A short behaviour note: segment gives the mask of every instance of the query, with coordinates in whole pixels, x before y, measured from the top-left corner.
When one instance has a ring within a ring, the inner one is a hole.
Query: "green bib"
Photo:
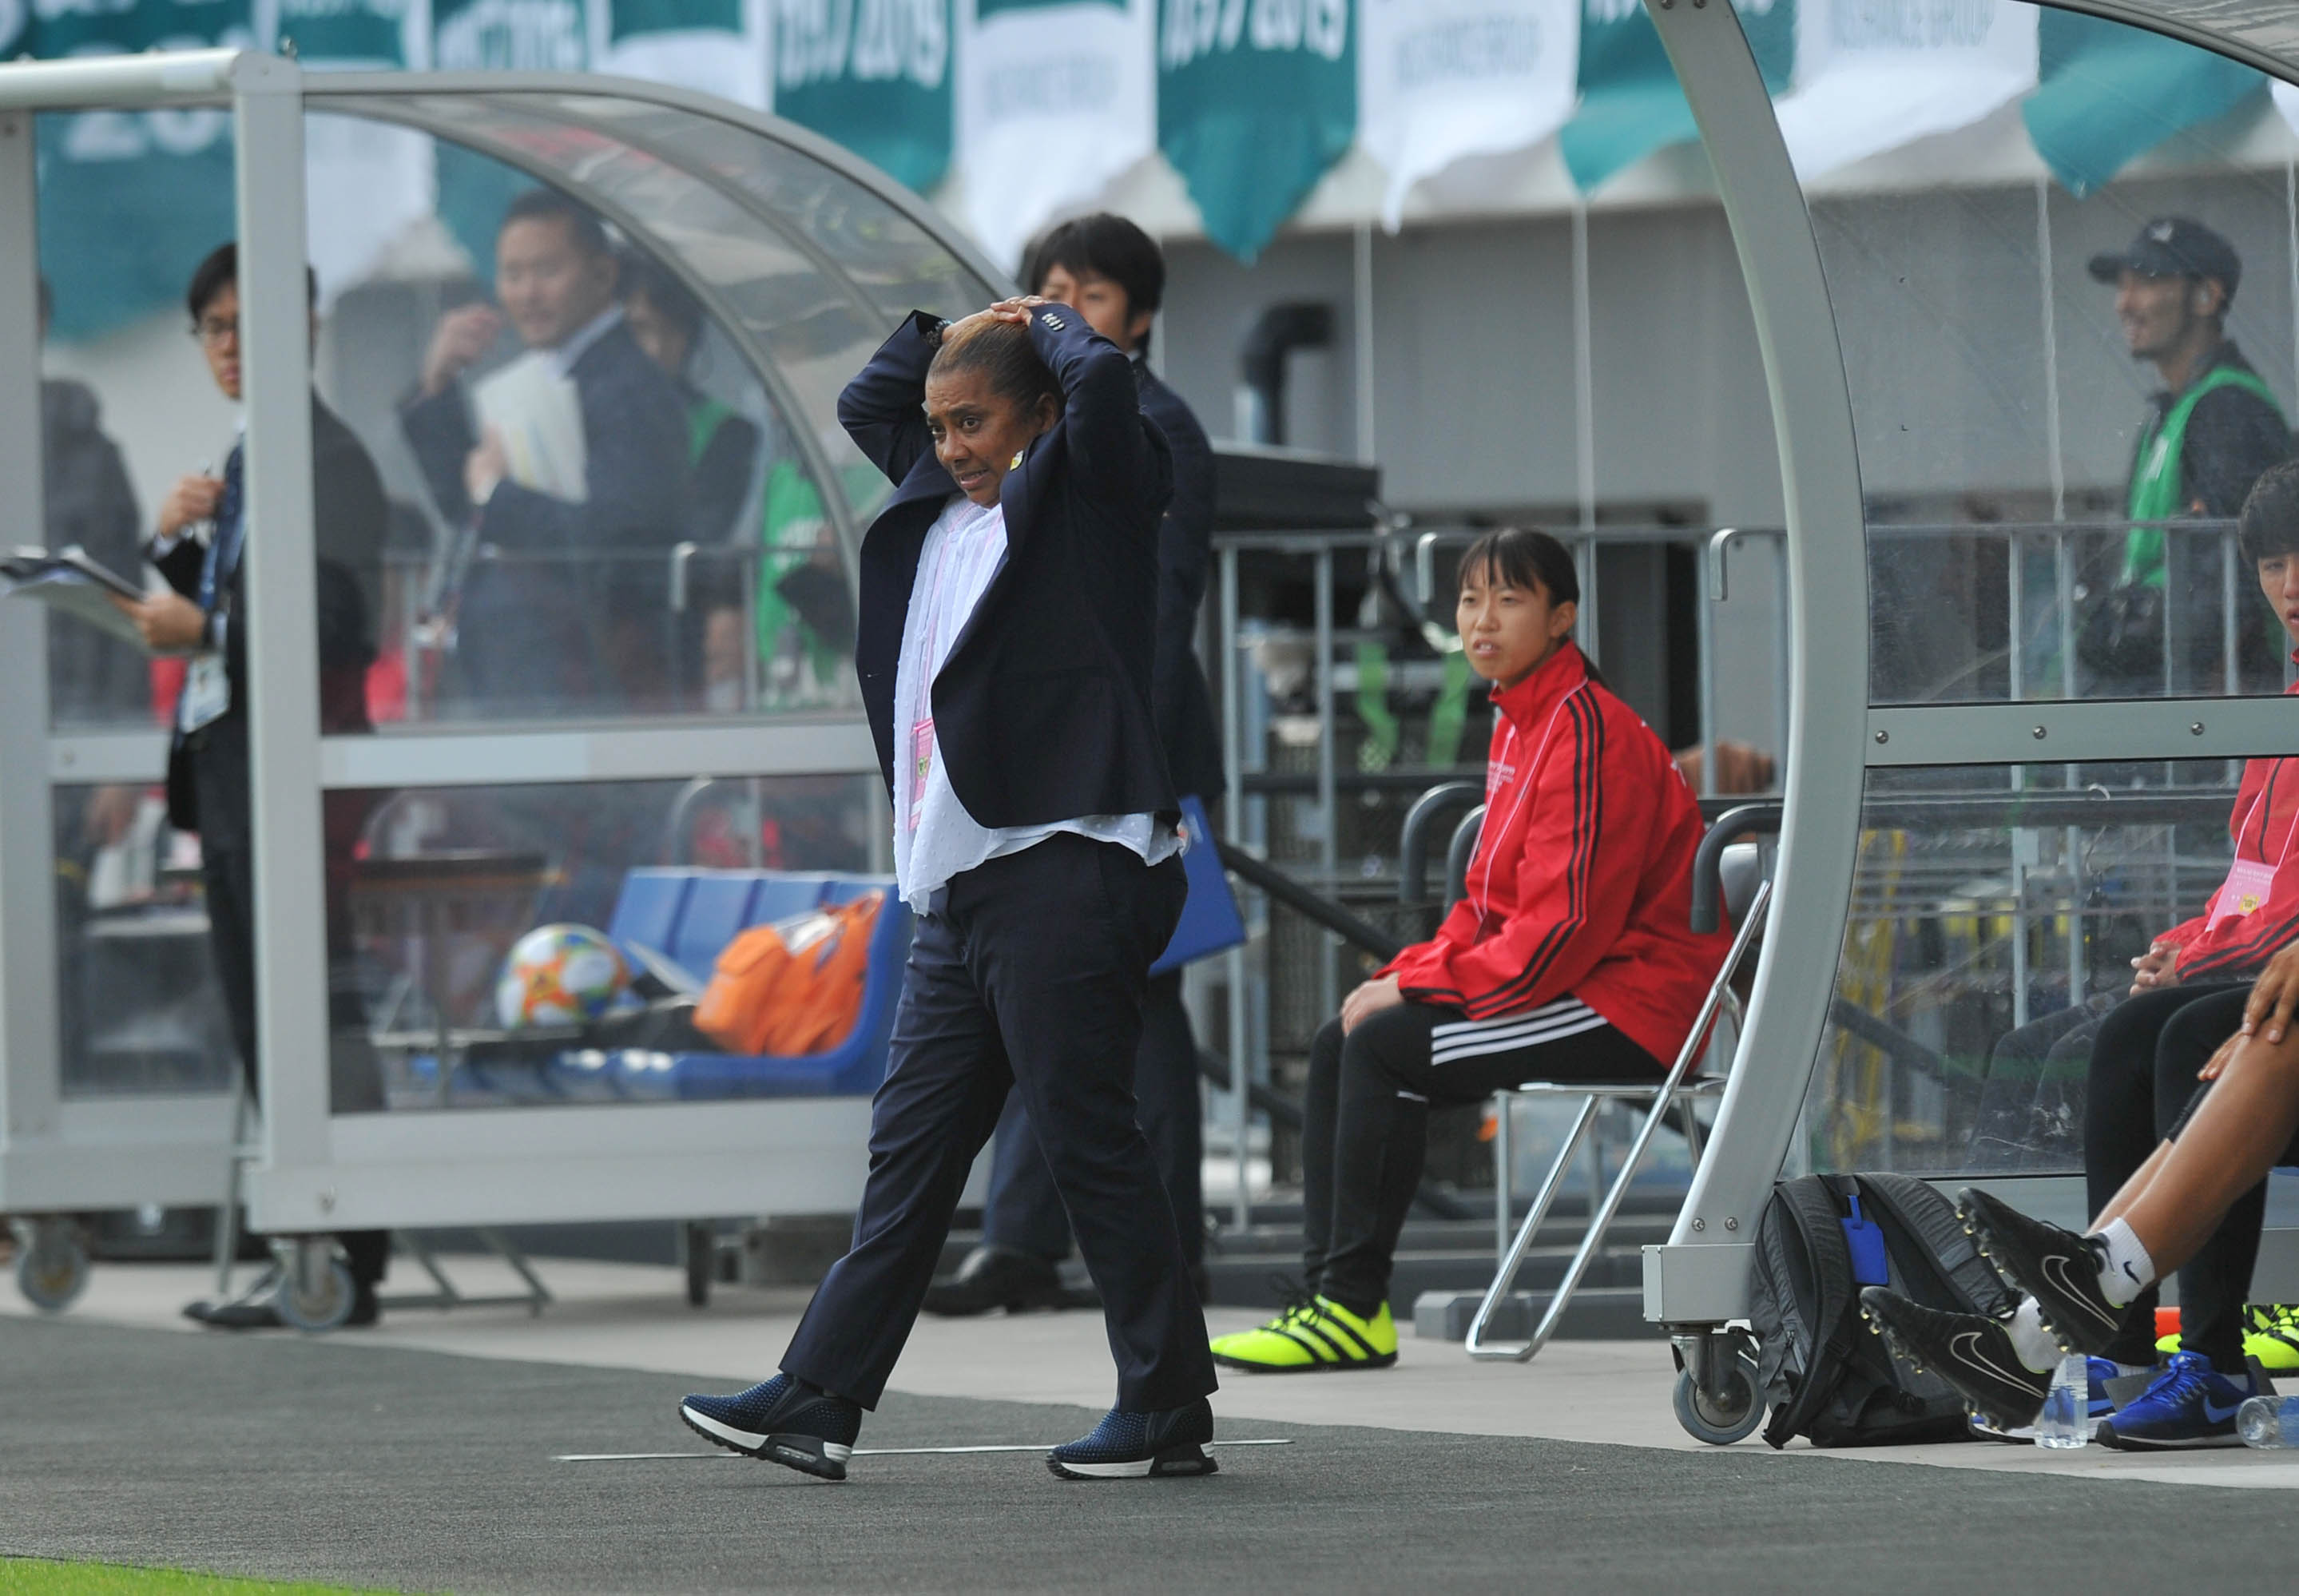
[[[691,403],[688,411],[690,465],[698,464],[720,427],[735,413],[730,407],[717,400],[705,396],[697,399]]]
[[[2187,501],[2181,465],[2185,435],[2193,411],[2204,396],[2222,387],[2237,387],[2258,396],[2281,414],[2279,404],[2268,385],[2255,374],[2235,367],[2222,366],[2212,369],[2188,389],[2142,440],[2128,491],[2127,519],[2133,521],[2164,521],[2185,512]],[[2143,527],[2129,532],[2121,586],[2164,586],[2166,534],[2158,527]]]

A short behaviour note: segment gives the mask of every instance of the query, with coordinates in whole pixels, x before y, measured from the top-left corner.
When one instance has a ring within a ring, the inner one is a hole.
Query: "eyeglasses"
[[[236,342],[239,335],[240,326],[237,317],[205,317],[195,322],[193,330],[195,338],[208,347],[219,346],[228,341]]]

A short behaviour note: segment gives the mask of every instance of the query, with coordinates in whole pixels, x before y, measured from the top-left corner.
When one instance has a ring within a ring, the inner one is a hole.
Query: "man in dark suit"
[[[175,709],[166,782],[170,824],[199,835],[212,952],[251,1098],[258,1088],[252,816],[245,639],[253,624],[244,589],[243,446],[235,444],[220,478],[199,472],[181,478],[164,502],[146,555],[171,590],[122,606],[154,650],[189,652],[192,662]],[[315,395],[312,403],[312,461],[321,731],[369,732],[363,678],[376,653],[363,578],[379,569],[388,511],[378,472],[359,439]],[[325,827],[333,1108],[338,1112],[381,1107],[380,1089],[355,988],[347,977],[352,940],[344,896],[353,854],[369,795],[328,794]],[[200,262],[186,295],[193,328],[220,391],[237,403],[242,393],[236,245],[225,244]],[[356,1294],[350,1323],[372,1324],[377,1317],[375,1288],[387,1264],[387,1232],[342,1234]],[[193,1304],[188,1315],[222,1328],[259,1328],[281,1322],[267,1302]]]
[[[918,918],[884,1082],[874,1100],[869,1170],[852,1248],[826,1275],[773,1377],[741,1393],[687,1397],[682,1420],[718,1445],[824,1477],[843,1478],[864,1409],[876,1406],[918,1310],[972,1162],[1018,1086],[1101,1297],[1118,1378],[1116,1406],[1091,1435],[1053,1449],[1048,1465],[1064,1478],[1210,1474],[1212,1363],[1178,1231],[1131,1092],[1149,965],[1170,938],[1186,892],[1175,832],[1179,814],[1150,709],[1156,535],[1171,480],[1165,438],[1143,416],[1125,358],[1071,308],[1034,299],[1008,302],[950,327],[921,311],[901,324],[840,399],[847,432],[898,488],[861,546],[857,673],[892,802],[897,881]]]
[[[1061,223],[1032,245],[1022,278],[1033,293],[1075,308],[1133,362],[1142,411],[1164,433],[1173,457],[1174,487],[1158,531],[1156,630],[1151,694],[1155,724],[1177,793],[1213,802],[1224,785],[1219,744],[1206,677],[1193,649],[1211,564],[1213,461],[1207,436],[1186,403],[1146,364],[1153,320],[1161,303],[1166,269],[1157,244],[1134,223],[1106,212]],[[962,1317],[992,1309],[1091,1305],[1091,1296],[1065,1289],[1057,1267],[1071,1250],[1070,1223],[1017,1093],[1009,1098],[999,1127],[982,1242],[951,1277],[937,1281],[924,1304],[928,1312]],[[1134,1083],[1141,1124],[1158,1157],[1192,1270],[1199,1268],[1203,1247],[1201,1114],[1196,1045],[1176,970],[1150,979]]]
[[[419,390],[401,406],[402,426],[452,536],[451,591],[459,673],[476,704],[496,715],[522,715],[639,707],[661,702],[672,681],[665,639],[669,551],[687,534],[689,483],[687,406],[672,380],[638,345],[616,300],[618,265],[605,230],[593,213],[558,190],[535,189],[510,204],[497,237],[495,289],[502,308],[468,304],[442,318],[424,362]],[[508,382],[478,385],[503,397],[495,420],[477,419],[462,378],[494,345],[507,319],[527,350]],[[570,383],[576,415],[549,413]]]

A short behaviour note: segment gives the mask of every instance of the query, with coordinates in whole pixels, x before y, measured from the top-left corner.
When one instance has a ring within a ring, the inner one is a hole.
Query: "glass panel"
[[[1825,1170],[1892,1168],[1933,1175],[2068,1172],[2081,1168],[2086,1071],[2096,1023],[2133,988],[2133,961],[2173,927],[2197,933],[2232,859],[2231,827],[2263,835],[2272,860],[2299,813],[2289,761],[2255,765],[2257,808],[2237,802],[2237,786],[2108,794],[2021,787],[2007,767],[1967,767],[1872,772],[1838,993],[1809,1093],[1803,1143],[1812,1168]],[[2247,928],[2238,918],[2187,956],[2216,960]]]
[[[54,789],[55,875],[62,1093],[69,1098],[229,1091],[236,1080],[236,1052],[212,960],[195,839],[167,826],[165,802],[156,791],[123,786]]]
[[[550,215],[508,225],[506,215],[546,191],[515,167],[403,129],[345,117],[312,116],[312,142],[361,149],[378,169],[412,159],[438,179],[395,189],[402,212],[389,229],[313,204],[313,248],[327,289],[318,383],[380,475],[389,502],[373,599],[377,660],[366,683],[369,716],[376,724],[773,712],[852,706],[852,603],[834,511],[886,490],[834,427],[834,393],[859,364],[809,367],[777,390],[759,372],[779,311],[839,300],[805,254],[714,190],[637,150],[522,118],[498,131],[545,169],[561,161],[610,202],[602,220],[611,261],[584,245],[587,224]],[[828,504],[812,461],[841,462]],[[614,220],[643,211],[649,232],[631,237]],[[338,520],[322,516],[322,552]]]
[[[884,791],[874,776],[334,793],[362,811],[357,860],[349,866],[351,924],[369,1037],[381,1061],[382,1102],[393,1110],[868,1093],[877,1079],[909,922],[892,901],[870,926],[870,977],[851,1027],[794,1057],[763,1058],[727,1047],[695,1027],[695,996],[737,930],[855,899],[887,879],[871,873],[886,852]]]
[[[1874,698],[1889,702],[2265,694],[2283,689],[2287,644],[2234,538],[2235,517],[2260,473],[2290,455],[2295,378],[2290,136],[2270,112],[2260,76],[2136,29],[2004,1],[1959,14],[1993,29],[1988,38],[1913,40],[1853,28],[1781,110],[1806,186],[1850,378],[1867,511]],[[1927,85],[1923,118],[1955,132],[1829,170],[1834,151],[1858,145],[1857,108],[1829,101],[1822,78],[1888,70],[1898,88]],[[1995,68],[2042,69],[2021,84],[1952,68],[1984,50]]]
[[[144,543],[157,524],[205,536],[204,499],[171,511],[170,496],[187,475],[206,479],[200,492],[213,495],[233,441],[233,403],[211,370],[237,363],[231,343],[204,350],[184,308],[185,290],[201,260],[231,236],[234,168],[228,113],[211,111],[47,112],[37,118],[43,323],[42,442],[46,526],[10,530],[5,544],[42,542],[55,554],[75,549],[132,588],[167,589],[145,560]],[[129,622],[82,583],[65,597],[93,606],[82,613],[55,606],[47,612],[50,719],[60,730],[135,729],[163,721],[183,669],[179,660],[153,665]],[[197,547],[178,574],[196,580]]]

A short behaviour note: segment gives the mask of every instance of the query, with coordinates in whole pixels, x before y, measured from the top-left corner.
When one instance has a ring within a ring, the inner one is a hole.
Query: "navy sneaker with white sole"
[[[1957,1212],[1979,1250],[2006,1283],[2035,1298],[2043,1325],[2067,1352],[2098,1356],[2109,1350],[2127,1312],[2109,1301],[2098,1283],[2106,1249],[2094,1239],[2031,1218],[1983,1191],[1968,1187],[1959,1195]]]
[[[2236,1421],[2237,1411],[2245,1399],[2261,1393],[2259,1383],[2247,1368],[2241,1383],[2220,1374],[2204,1353],[2174,1353],[2166,1367],[2140,1396],[2122,1407],[2098,1433],[2097,1439],[2110,1447],[2129,1451],[2181,1450],[2242,1445]]]
[[[832,1481],[843,1480],[860,1424],[860,1406],[801,1383],[786,1374],[780,1374],[743,1392],[728,1396],[689,1395],[681,1401],[680,1417],[691,1430],[720,1447]]]
[[[1869,1286],[1860,1295],[1863,1316],[1896,1357],[1918,1370],[1936,1374],[2001,1432],[2033,1425],[2050,1387],[2052,1373],[2030,1370],[2018,1359],[2003,1323],[1978,1316],[1932,1309],[1880,1286]]]
[[[1109,1411],[1090,1434],[1053,1449],[1047,1462],[1055,1475],[1067,1479],[1147,1478],[1210,1475],[1218,1471],[1215,1460],[1203,1450],[1213,1439],[1213,1417],[1208,1401],[1201,1398],[1183,1409],[1150,1412]]]

